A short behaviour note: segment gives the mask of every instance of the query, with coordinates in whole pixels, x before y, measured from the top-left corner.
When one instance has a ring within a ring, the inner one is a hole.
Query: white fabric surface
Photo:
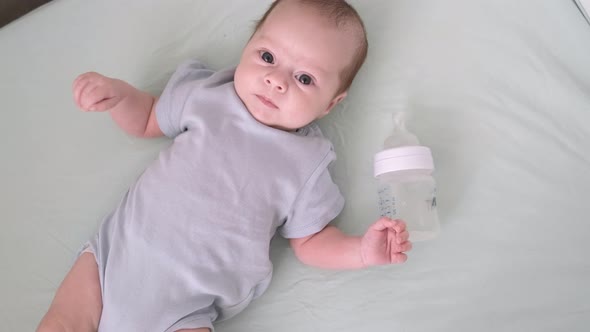
[[[589,24],[590,22],[590,0],[573,0],[577,3],[576,4],[588,22]]]
[[[588,202],[590,183],[590,28],[572,1],[542,0],[429,1],[425,0],[353,0],[366,23],[370,40],[370,54],[344,105],[320,123],[325,133],[334,140],[339,157],[333,173],[348,202],[336,223],[347,232],[361,233],[377,215],[375,183],[372,177],[372,157],[388,134],[392,112],[403,108],[410,113],[409,127],[434,152],[442,234],[437,240],[416,244],[405,265],[380,267],[359,271],[324,271],[300,265],[283,239],[276,239],[272,253],[276,273],[268,292],[237,317],[216,326],[218,331],[545,331],[587,331],[590,321],[590,206]],[[218,69],[235,63],[254,23],[271,1],[240,0],[96,1],[57,0],[0,30],[0,80],[2,107],[0,126],[0,331],[32,331],[49,305],[55,291],[74,260],[78,249],[96,230],[101,218],[113,208],[126,189],[168,139],[139,140],[122,133],[105,114],[84,114],[74,109],[70,86],[77,73],[93,70],[122,79],[158,94],[177,64],[187,57],[196,57]]]

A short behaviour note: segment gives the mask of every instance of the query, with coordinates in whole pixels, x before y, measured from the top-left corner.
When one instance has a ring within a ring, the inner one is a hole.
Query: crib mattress
[[[497,0],[468,1],[351,0],[365,21],[371,45],[368,58],[344,103],[319,123],[339,154],[331,174],[346,198],[346,207],[334,223],[346,232],[359,235],[378,216],[376,186],[372,173],[372,159],[391,129],[392,113],[403,110],[409,113],[408,127],[433,151],[438,192],[437,199],[442,232],[435,240],[416,243],[407,263],[355,271],[331,271],[307,267],[298,262],[285,239],[274,239],[271,255],[276,273],[268,292],[239,315],[216,326],[217,331],[495,331],[586,331],[590,325],[590,202],[590,28],[573,1]],[[141,140],[124,134],[105,114],[85,114],[75,109],[71,93],[71,82],[80,72],[95,71],[125,80],[146,91],[159,94],[176,65],[193,56],[217,70],[235,64],[256,20],[271,2],[250,0],[200,1],[115,0],[91,1],[62,0],[53,2],[0,29],[0,93],[2,97],[0,185],[0,331],[34,330],[83,243],[96,232],[98,225],[159,150],[171,143],[167,138]]]

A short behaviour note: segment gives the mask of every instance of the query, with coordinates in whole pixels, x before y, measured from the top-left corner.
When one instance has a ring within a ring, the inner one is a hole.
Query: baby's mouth
[[[259,95],[256,94],[255,96],[265,105],[270,108],[277,109],[278,109],[278,106],[277,106],[269,99],[263,96]]]

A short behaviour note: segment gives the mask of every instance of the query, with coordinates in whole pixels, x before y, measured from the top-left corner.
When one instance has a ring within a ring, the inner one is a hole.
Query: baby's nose
[[[288,87],[286,80],[280,75],[276,73],[271,73],[265,77],[265,83],[269,86],[276,89],[276,90],[280,92],[285,92],[287,89],[287,85]]]

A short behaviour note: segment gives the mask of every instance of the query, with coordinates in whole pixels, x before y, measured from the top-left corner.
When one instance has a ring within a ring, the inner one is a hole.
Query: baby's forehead
[[[324,28],[321,30],[330,30],[334,29],[348,40],[353,41],[356,46],[360,47],[366,39],[365,29],[362,22],[356,17],[352,15],[344,15],[333,12],[330,7],[320,5],[321,1],[315,0],[311,1],[293,0],[281,0],[273,12],[278,11],[280,15],[287,15],[292,17],[306,12],[310,15],[302,15],[297,22],[291,20],[287,20],[295,31],[299,29],[301,25],[307,22],[312,21],[320,24]],[[294,6],[295,10],[289,10],[289,7],[281,8],[288,2],[290,6]],[[283,20],[269,20],[273,23],[281,22]],[[342,48],[346,47],[344,44]]]
[[[296,58],[304,59],[315,67],[322,68],[325,73],[339,73],[353,63],[358,49],[364,35],[362,25],[355,24],[353,19],[350,15],[338,16],[322,7],[315,2],[307,2],[300,0],[280,0],[280,2],[263,21],[256,32],[261,37],[268,38],[271,42],[285,53],[289,52]]]
[[[278,6],[279,8],[286,3],[290,2],[290,5],[301,10],[307,11],[317,15],[310,15],[315,18],[331,25],[338,29],[355,36],[364,35],[364,27],[359,17],[355,14],[354,10],[336,10],[334,6],[329,6],[324,4],[325,0],[313,0],[307,1],[303,0],[281,0]],[[285,10],[289,14],[296,14],[292,11]]]

